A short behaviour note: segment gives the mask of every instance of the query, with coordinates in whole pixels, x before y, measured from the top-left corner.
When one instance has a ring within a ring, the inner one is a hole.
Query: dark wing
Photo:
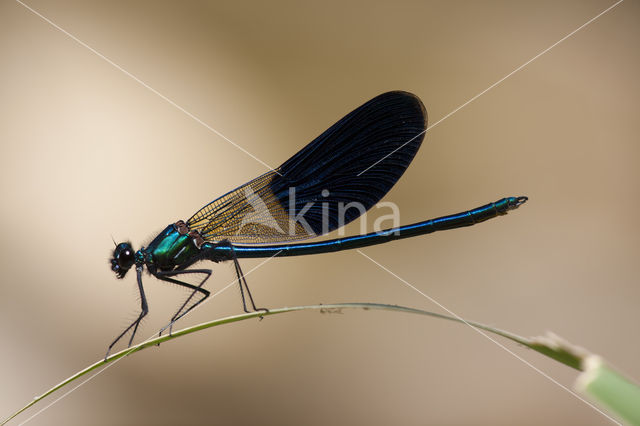
[[[219,241],[226,239],[236,243],[271,243],[305,239],[328,233],[354,220],[375,204],[390,190],[412,161],[423,140],[427,121],[426,111],[421,101],[415,95],[405,92],[395,91],[379,95],[345,116],[279,167],[239,187],[205,206],[187,221],[189,228],[198,230],[206,241]]]

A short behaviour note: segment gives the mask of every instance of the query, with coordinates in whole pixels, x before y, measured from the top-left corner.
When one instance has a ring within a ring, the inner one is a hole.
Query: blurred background
[[[638,258],[640,254],[640,167],[640,79],[640,4],[628,0],[430,130],[412,165],[385,199],[399,205],[403,224],[462,211],[507,196],[528,195],[531,201],[510,215],[476,226],[364,249],[365,253],[460,316],[529,336],[552,331],[599,354],[632,378],[640,378]],[[134,275],[118,281],[107,265],[115,240],[144,245],[168,224],[186,218],[217,196],[268,170],[264,166],[17,2],[0,2],[0,180],[2,235],[0,292],[0,417],[4,417],[60,381],[104,356],[107,345],[139,312]],[[608,0],[515,2],[501,1],[214,2],[29,0],[27,5],[274,168],[348,112],[378,94],[393,89],[412,91],[424,101],[432,124],[614,3]],[[609,424],[607,418],[468,327],[433,319],[388,312],[347,311],[331,316],[309,311],[212,328],[123,359],[30,421],[31,425],[319,424]],[[439,308],[355,251],[269,261],[247,277],[258,305],[270,307],[355,301],[397,304],[441,312]],[[151,312],[137,337],[145,340],[166,323],[186,294],[147,275],[145,281]],[[180,322],[178,328],[241,312],[239,293],[234,286]],[[569,388],[578,373],[506,341],[505,346]],[[207,288],[220,290],[234,279],[232,264],[218,264]],[[260,260],[242,262],[245,272],[257,266]],[[24,422],[37,407],[17,419]],[[360,232],[356,222],[347,233]]]

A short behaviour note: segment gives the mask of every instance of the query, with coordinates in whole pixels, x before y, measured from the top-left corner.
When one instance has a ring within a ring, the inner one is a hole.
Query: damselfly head
[[[135,262],[135,253],[130,242],[125,242],[117,245],[114,251],[113,256],[111,260],[111,268],[116,274],[119,278],[123,278]]]

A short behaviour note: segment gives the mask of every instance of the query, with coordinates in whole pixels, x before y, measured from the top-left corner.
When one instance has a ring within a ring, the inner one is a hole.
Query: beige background
[[[640,378],[638,258],[640,254],[639,206],[640,5],[628,0],[431,130],[411,167],[385,200],[399,204],[403,224],[471,208],[510,195],[528,195],[531,202],[513,214],[478,226],[366,249],[365,253],[459,315],[528,336],[553,331],[604,356],[631,377]],[[0,2],[0,179],[2,225],[0,320],[0,413],[3,417],[64,378],[102,357],[107,344],[138,312],[134,276],[118,282],[107,265],[113,238],[144,244],[171,221],[186,219],[209,200],[266,171],[265,167],[16,2]],[[28,1],[33,8],[270,165],[277,166],[344,114],[382,91],[403,88],[422,97],[433,123],[611,5],[610,1],[524,2],[250,2],[226,5],[209,2]],[[211,329],[122,360],[32,420],[31,425],[319,424],[610,424],[602,415],[471,329],[446,322],[400,314],[353,311],[342,315],[294,314]],[[272,260],[251,274],[248,279],[259,304],[272,307],[323,302],[364,301],[400,304],[441,312],[438,307],[354,251],[310,257]],[[186,293],[148,277],[145,282],[152,311],[138,337],[151,336],[169,317]],[[240,311],[239,294],[233,289],[207,304],[179,324],[186,326]],[[506,346],[563,385],[571,388],[577,373],[505,341]],[[209,288],[220,289],[234,278],[231,266],[217,264]],[[260,261],[246,261],[245,271]]]

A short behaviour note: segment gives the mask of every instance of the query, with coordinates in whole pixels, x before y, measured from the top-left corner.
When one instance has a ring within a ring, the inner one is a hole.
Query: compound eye
[[[115,248],[111,262],[111,268],[116,274],[119,278],[123,278],[127,272],[133,265],[135,262],[135,253],[130,243],[119,243]]]
[[[114,252],[114,256],[119,266],[124,269],[129,269],[133,264],[135,259],[135,255],[133,249],[129,243],[120,243],[116,248]]]

